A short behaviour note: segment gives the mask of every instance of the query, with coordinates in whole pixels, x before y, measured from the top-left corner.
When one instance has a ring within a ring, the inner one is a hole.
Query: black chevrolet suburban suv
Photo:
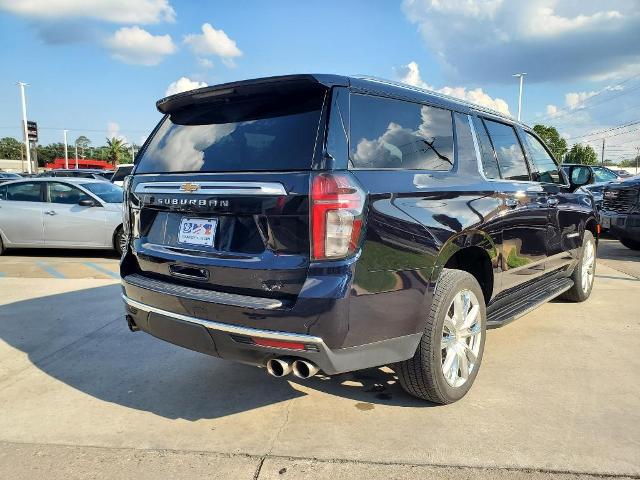
[[[501,326],[559,295],[571,301],[585,301],[592,291],[599,229],[591,196],[579,193],[559,169],[550,152],[530,128],[492,111],[428,91],[373,78],[326,75],[291,75],[230,83],[169,96],[156,103],[164,116],[138,155],[132,175],[125,181],[125,227],[129,240],[120,264],[128,327],[203,353],[267,368],[270,375],[308,378],[321,371],[328,375],[385,365],[392,366],[407,393],[441,404],[459,400],[471,387],[482,361],[487,328]]]
[[[635,176],[619,181],[610,183],[606,185],[603,192],[602,207],[600,213],[601,224],[608,229],[612,234],[616,236],[623,245],[633,250],[640,250],[640,176]]]

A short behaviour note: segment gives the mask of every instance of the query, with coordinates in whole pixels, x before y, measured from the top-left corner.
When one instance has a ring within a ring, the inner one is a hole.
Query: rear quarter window
[[[454,167],[452,111],[411,102],[381,97],[355,94],[351,98],[350,137],[350,160],[354,168],[387,169],[418,169],[442,171],[449,171]]]

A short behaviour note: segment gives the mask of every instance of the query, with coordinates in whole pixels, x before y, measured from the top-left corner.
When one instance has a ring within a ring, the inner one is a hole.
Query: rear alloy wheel
[[[619,241],[626,247],[633,250],[640,250],[640,241],[634,240],[627,238],[620,238]]]
[[[401,386],[411,395],[440,404],[447,404],[458,400],[464,396],[471,387],[480,367],[484,348],[486,328],[486,312],[483,295],[480,286],[474,277],[466,272],[456,270],[444,269],[438,282],[422,339],[414,357],[397,365],[396,370]]]
[[[114,248],[119,256],[121,256],[125,250],[127,245],[127,240],[126,236],[122,227],[118,227],[114,235]]]
[[[560,298],[575,302],[582,302],[589,298],[593,287],[596,265],[596,245],[594,237],[590,231],[586,230],[583,236],[583,245],[579,262],[570,278],[574,281],[574,285],[567,291],[562,294]]]

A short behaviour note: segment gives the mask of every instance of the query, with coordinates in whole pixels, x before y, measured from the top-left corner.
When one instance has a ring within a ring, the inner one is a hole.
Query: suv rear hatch
[[[309,185],[311,172],[321,150],[329,88],[309,75],[240,83],[195,91],[161,100],[157,108],[166,115],[144,147],[128,187],[130,224],[135,260],[122,273],[191,287],[279,300],[285,306],[296,298],[305,280],[310,260],[309,221]]]

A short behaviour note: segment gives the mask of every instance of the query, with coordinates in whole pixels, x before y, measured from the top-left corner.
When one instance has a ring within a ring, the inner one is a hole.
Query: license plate
[[[602,228],[609,229],[611,226],[611,218],[607,216],[601,216],[600,220],[601,226]]]
[[[214,246],[215,234],[218,221],[218,218],[209,219],[184,217],[186,218],[182,218],[178,235],[178,242],[184,244],[210,246]]]

